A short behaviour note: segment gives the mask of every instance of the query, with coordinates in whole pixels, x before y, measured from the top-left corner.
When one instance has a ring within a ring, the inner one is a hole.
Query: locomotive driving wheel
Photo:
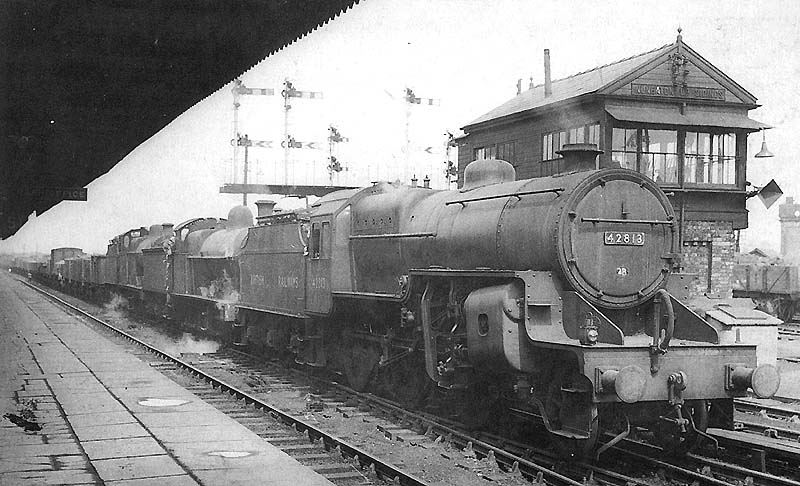
[[[471,430],[485,429],[494,426],[502,416],[503,406],[497,389],[490,381],[480,381],[463,390],[455,390],[447,392],[456,397],[457,401],[456,414],[464,426]]]
[[[697,446],[701,438],[700,432],[705,432],[708,426],[709,418],[709,404],[707,400],[687,400],[680,408],[680,418],[688,420],[689,424],[682,427],[675,419],[679,419],[676,408],[660,418],[654,429],[655,439],[667,454],[675,456],[683,456]]]
[[[403,358],[379,367],[375,375],[378,383],[378,393],[398,402],[407,408],[417,409],[421,407],[436,384],[427,376],[422,357],[417,353],[410,354]]]
[[[344,371],[350,387],[359,392],[367,390],[374,375],[375,368],[380,359],[380,349],[377,347],[356,339],[348,339],[344,348],[343,365]]]

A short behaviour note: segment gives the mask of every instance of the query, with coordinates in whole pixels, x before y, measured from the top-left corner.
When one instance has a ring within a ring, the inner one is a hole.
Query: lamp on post
[[[774,157],[774,154],[769,151],[766,144],[764,128],[761,129],[762,137],[762,145],[760,151],[753,156],[756,158],[767,158]]]

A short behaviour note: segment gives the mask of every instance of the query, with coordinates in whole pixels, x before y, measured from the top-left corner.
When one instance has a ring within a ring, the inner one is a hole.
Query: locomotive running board
[[[384,300],[388,301],[397,302],[401,300],[401,296],[396,294],[380,293],[359,292],[339,291],[332,291],[331,294],[338,297],[358,299],[373,299]]]

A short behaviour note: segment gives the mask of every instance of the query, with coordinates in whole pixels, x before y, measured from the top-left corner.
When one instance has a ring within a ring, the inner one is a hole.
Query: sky
[[[282,183],[286,177],[294,184],[364,185],[377,180],[431,179],[432,187],[445,189],[445,136],[516,95],[516,81],[543,83],[543,49],[550,48],[553,80],[673,43],[680,26],[684,42],[758,98],[759,108],[750,112],[750,117],[774,127],[765,133],[773,159],[753,159],[761,144],[760,134],[750,135],[747,180],[758,188],[774,178],[786,194],[800,200],[800,151],[793,135],[800,132],[800,95],[795,84],[800,75],[800,1],[660,1],[402,0],[363,0],[357,6],[266,59],[239,77],[248,88],[273,88],[279,96],[243,96],[238,114],[238,132],[279,146],[285,131],[282,86],[288,78],[297,90],[322,92],[322,99],[291,99],[287,130],[297,141],[317,143],[322,149],[292,149],[287,171],[282,148],[253,148],[248,151],[248,183]],[[230,208],[241,203],[241,196],[218,193],[220,185],[242,181],[243,150],[233,163],[234,113],[231,80],[135,149],[106,174],[88,185],[88,202],[62,202],[45,213],[31,217],[15,236],[0,242],[0,252],[45,252],[57,246],[78,246],[92,253],[104,253],[109,239],[131,228],[169,222],[176,224],[197,216],[225,217]],[[778,203],[767,210],[756,197],[748,200],[751,227],[741,233],[742,249],[779,249]],[[349,140],[336,146],[335,155],[347,169],[331,177],[326,169],[328,153],[326,138],[332,124]],[[434,105],[406,105],[402,99],[407,86],[419,97],[434,99]],[[287,210],[305,204],[303,200],[270,196]],[[268,197],[249,195],[254,214],[253,201]]]

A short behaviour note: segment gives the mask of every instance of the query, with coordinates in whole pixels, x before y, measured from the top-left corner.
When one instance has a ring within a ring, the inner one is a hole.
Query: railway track
[[[779,328],[779,335],[781,336],[785,336],[791,339],[792,338],[800,338],[800,331],[797,327],[794,327],[790,328]]]
[[[771,404],[755,399],[741,399],[736,402],[735,430],[752,432],[773,438],[795,443],[796,447],[800,448],[800,409],[784,404]]]
[[[406,410],[392,402],[369,394],[358,393],[341,385],[303,374],[306,378],[315,381],[320,393],[311,393],[312,388],[309,384],[296,385],[295,370],[281,370],[245,353],[230,351],[216,355],[201,355],[194,364],[166,354],[73,305],[31,284],[35,289],[145,350],[145,354],[155,360],[154,366],[166,372],[183,371],[197,378],[196,383],[188,388],[247,426],[263,428],[260,435],[339,484],[366,484],[379,478],[401,484],[426,484],[418,478],[298,416],[267,403],[253,391],[234,386],[219,377],[227,362],[241,367],[241,373],[256,377],[267,389],[278,390],[282,387],[293,392],[309,390],[309,412],[316,411],[316,402],[347,417],[362,415],[377,423],[376,427],[387,439],[407,442],[416,441],[425,448],[444,443],[460,458],[474,460],[473,471],[491,481],[493,472],[504,475],[520,476],[540,484],[583,485],[589,479],[601,484],[637,485],[653,484],[649,479],[626,474],[632,469],[656,471],[658,477],[687,484],[749,484],[777,486],[800,486],[800,482],[765,472],[767,461],[763,454],[760,469],[755,458],[752,467],[743,467],[692,454],[681,461],[660,460],[661,450],[639,442],[626,440],[603,454],[604,467],[587,462],[566,462],[549,451],[530,444],[521,444],[485,433],[475,434],[466,431],[458,425],[427,414]],[[265,422],[288,424],[291,428],[266,426]],[[381,425],[378,419],[389,422]]]

